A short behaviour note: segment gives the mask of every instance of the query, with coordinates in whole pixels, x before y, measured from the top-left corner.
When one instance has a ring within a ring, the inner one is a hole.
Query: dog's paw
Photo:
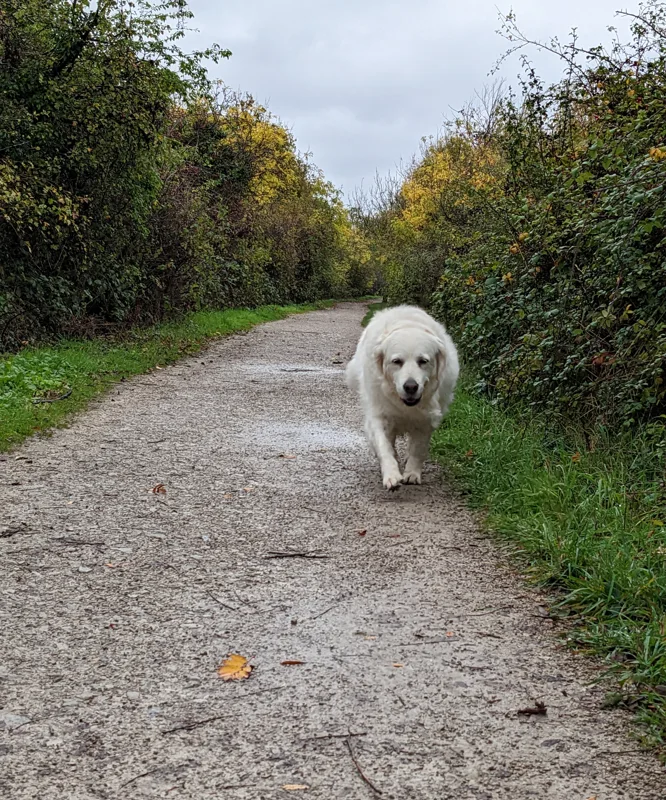
[[[395,491],[400,488],[403,480],[402,475],[397,471],[387,475],[383,477],[383,483],[384,487],[390,491]]]
[[[403,477],[402,482],[405,484],[415,484],[420,485],[422,482],[422,475],[420,471],[406,471]]]

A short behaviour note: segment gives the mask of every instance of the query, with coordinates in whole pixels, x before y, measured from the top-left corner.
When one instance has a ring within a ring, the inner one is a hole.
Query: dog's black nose
[[[409,378],[403,385],[403,388],[406,394],[409,396],[415,395],[418,390],[418,384],[413,378]]]

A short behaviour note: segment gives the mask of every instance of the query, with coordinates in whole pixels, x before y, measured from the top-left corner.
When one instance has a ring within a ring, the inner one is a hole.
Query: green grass
[[[469,383],[463,382],[448,420],[433,438],[433,454],[457,484],[468,492],[470,505],[485,512],[486,525],[516,549],[531,579],[553,591],[553,612],[571,618],[565,628],[568,641],[575,649],[602,659],[620,690],[609,696],[609,704],[623,703],[637,710],[646,727],[641,730],[645,741],[664,746],[666,742],[666,518],[664,483],[665,443],[660,429],[646,429],[630,438],[578,437],[575,432],[554,436],[542,421],[524,413],[501,410],[476,394]]]
[[[389,303],[381,302],[382,301],[372,303],[368,306],[368,310],[366,314],[363,318],[361,324],[365,328],[376,312],[377,312],[385,308],[391,307]]]
[[[7,451],[32,434],[45,431],[64,422],[70,414],[85,407],[89,400],[119,381],[170,363],[200,350],[214,338],[236,332],[247,330],[260,323],[280,319],[292,314],[332,306],[334,301],[325,301],[311,305],[289,306],[266,306],[251,310],[206,311],[193,314],[181,321],[138,330],[112,340],[64,341],[54,346],[27,348],[15,355],[0,356],[0,452]],[[55,402],[34,402],[40,399],[49,399]],[[55,399],[67,395],[64,399]]]

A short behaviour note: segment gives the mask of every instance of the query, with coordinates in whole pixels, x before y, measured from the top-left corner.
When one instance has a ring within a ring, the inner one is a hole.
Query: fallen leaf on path
[[[299,784],[287,784],[282,786],[282,789],[286,791],[300,791],[309,789],[309,785]]]
[[[364,637],[366,641],[367,640],[376,640],[378,636],[374,635],[368,635]]]
[[[358,533],[359,536],[365,536],[367,533],[367,529],[362,529],[364,530],[359,530]]]
[[[218,673],[221,678],[226,681],[233,680],[242,680],[248,678],[253,668],[248,662],[246,658],[238,654],[232,654],[226,659],[218,669]]]
[[[282,453],[277,456],[280,458],[289,460],[296,459],[297,456],[292,454]]]
[[[388,535],[388,538],[400,538],[401,535],[399,534],[392,534]]]
[[[401,663],[393,663],[392,666],[396,668],[402,668],[404,665]]]
[[[534,707],[530,707],[518,710],[516,713],[520,715],[530,716],[545,715],[547,714],[547,709],[545,704],[541,701],[537,700]]]
[[[285,660],[279,663],[283,666],[301,665],[305,663],[306,662],[299,660]]]
[[[455,636],[455,633],[453,631],[450,631],[446,632],[446,634],[447,637],[451,637]]]
[[[161,483],[157,483],[152,489],[151,492],[157,494],[166,494],[167,492],[165,485]]]

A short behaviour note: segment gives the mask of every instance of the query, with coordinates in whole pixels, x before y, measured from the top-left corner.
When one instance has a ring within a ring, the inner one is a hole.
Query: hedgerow
[[[427,147],[396,193],[380,211],[382,236],[372,238],[374,255],[386,265],[390,299],[416,301],[429,306],[450,325],[468,361],[478,365],[483,388],[499,401],[518,401],[555,416],[613,428],[649,421],[659,429],[666,413],[666,258],[664,232],[666,201],[666,5],[648,1],[633,18],[629,44],[584,51],[576,43],[548,45],[562,56],[567,70],[561,83],[546,87],[528,66],[520,97],[495,98],[486,114],[467,113]],[[509,17],[507,30],[516,47],[527,43]]]
[[[171,315],[199,308],[309,300],[338,293],[367,293],[371,279],[363,266],[365,256],[349,246],[354,234],[338,195],[308,160],[298,154],[293,137],[277,120],[247,97],[217,95],[204,69],[204,59],[218,60],[231,54],[216,47],[187,56],[178,46],[191,15],[184,0],[0,0],[0,350],[16,348],[23,342],[55,334],[83,334],[121,325],[154,322]],[[345,279],[355,269],[352,288]]]

